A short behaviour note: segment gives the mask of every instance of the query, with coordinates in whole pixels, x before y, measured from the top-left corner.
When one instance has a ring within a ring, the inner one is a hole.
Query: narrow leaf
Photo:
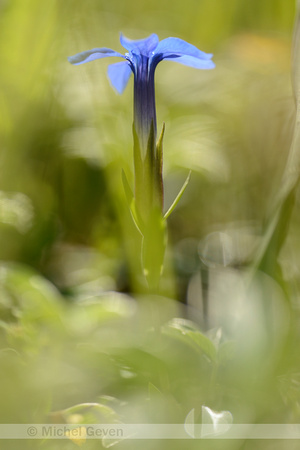
[[[164,198],[163,177],[163,141],[165,129],[165,123],[163,123],[163,125],[161,133],[156,146],[156,180],[158,193],[160,202],[161,208],[163,208]]]
[[[143,166],[141,156],[141,151],[139,139],[136,130],[134,122],[133,125],[133,130],[134,150],[134,160],[135,174],[138,174],[143,172]]]
[[[133,192],[130,186],[127,178],[125,173],[123,169],[122,170],[122,180],[125,193],[128,204],[130,206],[134,196],[133,193]]]
[[[147,145],[147,150],[145,160],[145,166],[147,166],[147,165],[152,169],[154,165],[155,147],[155,137],[154,124],[153,119],[151,123],[150,130]]]
[[[157,158],[158,172],[162,178],[163,155],[163,141],[165,130],[165,123],[163,123],[162,130],[157,143],[157,152],[156,156]]]
[[[141,220],[139,217],[139,215],[136,208],[136,203],[134,197],[130,205],[130,210],[133,221],[137,229],[142,236],[143,236],[143,232],[141,231],[142,227],[141,224]]]
[[[164,216],[164,219],[167,219],[173,211],[177,205],[181,198],[190,180],[191,175],[191,171],[190,171],[187,178],[184,183],[181,189],[170,207]]]
[[[123,169],[122,170],[122,180],[126,198],[130,211],[133,221],[137,229],[142,236],[141,227],[139,224],[140,221],[138,217],[138,212],[137,214],[134,196],[133,192],[130,186],[125,173]]]

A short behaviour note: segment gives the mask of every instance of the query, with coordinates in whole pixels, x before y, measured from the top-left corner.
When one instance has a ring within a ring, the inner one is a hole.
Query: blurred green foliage
[[[294,0],[195,0],[177,1],[63,0],[0,0],[0,146],[0,345],[0,423],[12,423],[81,422],[103,421],[182,423],[193,407],[201,423],[201,406],[231,411],[235,423],[299,423],[299,384],[299,296],[300,282],[299,207],[297,197],[289,229],[281,236],[284,246],[280,252],[281,280],[260,273],[251,284],[243,275],[261,241],[263,224],[273,198],[277,195],[291,142],[294,120],[294,103],[290,78],[291,40],[295,9]],[[119,50],[119,31],[136,40],[156,31],[161,39],[176,35],[215,55],[216,70],[204,72],[167,62],[158,67],[156,79],[158,123],[166,122],[164,149],[165,205],[168,209],[189,171],[193,170],[190,184],[169,220],[169,251],[160,296],[148,297],[141,272],[139,254],[140,243],[127,208],[121,180],[122,168],[132,183],[132,84],[121,97],[112,90],[106,77],[106,61],[99,61],[75,68],[67,63],[67,56],[89,48],[105,46]],[[283,442],[218,442],[206,448],[286,448]],[[69,449],[76,445],[70,441],[27,441],[22,442],[22,448]],[[146,448],[181,448],[182,442],[141,442]],[[122,448],[138,448],[141,443],[126,441],[116,444]],[[2,442],[3,448],[20,448],[20,442]],[[100,442],[88,441],[85,448],[99,448]],[[199,441],[188,441],[188,448],[199,448]],[[99,404],[86,410],[82,403]]]

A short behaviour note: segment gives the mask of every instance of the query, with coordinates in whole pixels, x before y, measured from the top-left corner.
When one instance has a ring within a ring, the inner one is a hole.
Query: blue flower
[[[199,69],[213,69],[215,64],[211,61],[212,55],[204,53],[194,46],[178,38],[170,37],[160,41],[157,35],[153,34],[146,38],[141,40],[130,40],[121,34],[120,41],[123,47],[129,52],[124,55],[109,48],[97,48],[77,54],[68,58],[69,62],[76,65],[107,57],[120,57],[126,60],[113,64],[108,67],[108,76],[113,87],[121,94],[125,88],[132,73],[134,76],[134,124],[136,132],[140,142],[140,146],[144,155],[146,151],[152,126],[155,138],[156,134],[156,115],[155,102],[154,75],[155,69],[158,63],[163,60],[172,60],[179,63]]]

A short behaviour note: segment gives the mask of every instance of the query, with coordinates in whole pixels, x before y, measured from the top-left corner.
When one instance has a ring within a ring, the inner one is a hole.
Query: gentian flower
[[[69,62],[76,65],[107,57],[122,57],[125,61],[110,65],[108,68],[108,76],[113,87],[121,94],[125,88],[132,73],[134,76],[134,123],[143,156],[145,157],[151,128],[153,126],[154,138],[155,143],[156,131],[156,115],[154,81],[154,75],[157,64],[163,60],[172,60],[179,63],[199,69],[210,69],[214,68],[214,64],[211,60],[212,56],[201,51],[194,46],[178,38],[170,37],[160,41],[157,35],[153,34],[144,39],[138,40],[131,40],[120,34],[120,41],[123,47],[129,52],[124,55],[109,48],[97,48],[77,54],[68,58]]]
[[[155,33],[142,40],[129,40],[121,34],[120,39],[121,44],[127,51],[125,55],[108,48],[97,48],[77,54],[68,58],[69,62],[76,65],[107,57],[119,57],[125,60],[108,66],[108,76],[113,87],[121,94],[125,88],[132,73],[134,77],[134,122],[133,126],[134,144],[135,189],[133,193],[124,173],[123,180],[125,191],[132,215],[137,226],[143,237],[142,244],[142,264],[149,286],[157,288],[161,273],[166,245],[166,219],[176,206],[188,182],[188,178],[167,213],[163,215],[162,147],[164,128],[156,144],[156,118],[154,76],[157,64],[163,60],[170,60],[199,69],[213,69],[215,64],[211,61],[212,55],[204,53],[194,46],[178,38],[170,37],[160,41]]]

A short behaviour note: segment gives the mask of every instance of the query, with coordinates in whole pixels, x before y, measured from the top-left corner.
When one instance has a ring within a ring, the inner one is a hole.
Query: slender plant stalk
[[[211,69],[215,66],[211,59],[213,55],[205,53],[193,45],[178,38],[169,37],[160,41],[157,35],[153,34],[144,39],[138,40],[131,40],[120,34],[120,43],[127,51],[125,55],[105,47],[97,48],[79,53],[68,58],[69,62],[76,65],[108,57],[120,57],[124,61],[108,66],[108,75],[111,83],[118,92],[122,93],[128,82],[130,75],[134,75],[134,122],[133,127],[134,149],[134,174],[135,181],[134,192],[131,188],[124,172],[122,176],[126,196],[134,222],[142,236],[141,261],[144,274],[151,292],[157,292],[162,271],[166,246],[166,219],[173,210],[180,199],[188,182],[189,177],[164,218],[163,213],[163,147],[164,125],[157,143],[157,133],[154,78],[157,65],[164,59],[170,59],[197,69]]]

